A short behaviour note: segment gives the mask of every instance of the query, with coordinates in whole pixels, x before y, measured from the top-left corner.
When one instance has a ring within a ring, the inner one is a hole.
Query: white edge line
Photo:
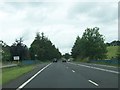
[[[96,86],[100,86],[99,85],[91,80],[88,80],[88,81]]]
[[[104,69],[95,67],[85,65],[79,64],[70,63],[70,64],[77,65],[89,68],[95,69],[108,72],[119,74],[119,72],[111,70]]]
[[[118,68],[118,67],[105,65],[93,64],[94,65],[101,66],[114,68]],[[92,64],[91,63],[91,65],[92,65]]]
[[[33,79],[40,73],[50,65],[53,63],[51,63],[49,64],[44,67],[34,75],[29,79],[16,89],[16,90],[20,90],[21,89],[26,85]]]
[[[119,74],[119,72],[111,70],[107,70],[107,69],[100,68],[89,66],[79,64],[77,65],[82,66],[95,69],[108,72]]]

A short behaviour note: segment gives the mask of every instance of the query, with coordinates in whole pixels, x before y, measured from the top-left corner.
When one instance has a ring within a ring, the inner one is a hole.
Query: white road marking
[[[92,65],[101,66],[113,68],[117,68],[119,67],[113,66],[104,65],[94,64],[90,64]]]
[[[93,64],[87,63],[89,65],[101,66],[106,67],[115,68],[119,68],[116,66],[111,66],[107,65],[95,64],[91,63]],[[84,64],[84,63],[83,62],[83,64]],[[86,64],[86,63],[85,62],[85,64]]]
[[[108,72],[115,73],[115,74],[119,74],[119,72],[111,70],[109,70],[101,68],[94,67],[85,65],[79,64],[70,63],[70,64],[77,65],[89,68],[95,69]]]
[[[100,86],[99,85],[91,80],[88,80],[88,81],[96,86]]]
[[[29,79],[16,89],[17,90],[19,90],[23,88],[24,86],[25,88],[25,84],[26,85],[39,74],[45,69],[53,63],[51,63],[47,65],[39,71]]]
[[[75,72],[73,69],[72,72]]]

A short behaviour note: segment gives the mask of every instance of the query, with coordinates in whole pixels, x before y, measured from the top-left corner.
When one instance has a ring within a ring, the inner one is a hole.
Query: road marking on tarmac
[[[88,80],[88,81],[96,86],[100,86],[99,85],[91,80]]]
[[[51,63],[49,64],[44,67],[34,75],[29,79],[16,89],[17,90],[19,90],[23,88],[24,86],[25,88],[25,84],[26,85],[39,74],[45,69],[53,63]]]
[[[79,64],[69,63],[71,64],[81,66],[94,69],[104,71],[114,73],[119,74],[119,72],[111,70],[100,68],[95,67],[91,66],[83,65],[84,64]]]
[[[85,65],[77,64],[80,66],[82,66],[90,68],[99,70],[109,72],[119,74],[119,72],[111,70],[109,70],[101,68],[94,67]]]
[[[75,72],[73,69],[72,72]]]
[[[95,64],[90,64],[92,65],[101,66],[114,68],[118,68],[118,67],[105,65],[101,65]]]

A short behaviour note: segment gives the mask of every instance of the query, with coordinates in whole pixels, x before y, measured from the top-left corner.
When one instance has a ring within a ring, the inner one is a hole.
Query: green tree
[[[72,53],[71,51],[73,57],[76,58],[78,55],[79,57],[80,49],[82,49],[78,46],[80,46],[80,38],[81,37],[77,36],[76,40],[72,49]]]
[[[21,37],[20,39],[15,41],[15,43],[13,43],[13,44],[10,48],[11,57],[12,61],[14,56],[19,56],[20,58],[20,62],[22,60],[29,59],[29,51],[26,45],[22,43],[23,41],[23,39]]]
[[[68,53],[66,53],[62,56],[66,59],[68,59],[72,56]]]
[[[62,55],[61,54],[57,48],[56,50],[56,48],[49,39],[45,36],[44,37],[44,33],[41,33],[41,35],[38,33],[37,32],[35,39],[32,43],[30,47],[30,51],[31,59],[34,59],[32,60],[37,59],[42,61],[45,60],[50,60],[54,58],[58,58]]]
[[[103,34],[102,36],[99,32],[99,28],[95,27],[96,28],[87,28],[83,34],[81,40],[78,36],[75,43],[72,49],[72,56],[76,58],[78,57],[83,58],[89,58],[89,60],[94,59],[102,59],[106,57],[106,51],[107,53],[105,42],[104,44],[104,39]]]
[[[10,46],[9,46],[5,43],[2,41],[2,61],[10,61],[11,54],[10,51]]]

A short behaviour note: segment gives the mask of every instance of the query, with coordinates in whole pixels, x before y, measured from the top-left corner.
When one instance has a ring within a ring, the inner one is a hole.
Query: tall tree
[[[37,32],[35,39],[32,43],[30,47],[30,49],[31,59],[46,60],[50,60],[54,58],[58,58],[62,55],[61,54],[57,48],[56,50],[56,48],[49,39],[45,36],[44,37],[44,33],[41,33],[41,35],[38,33]]]
[[[18,41],[17,38],[15,43],[12,43],[14,44],[10,47],[11,57],[12,61],[14,56],[19,56],[20,58],[20,60],[28,59],[29,57],[28,58],[29,54],[28,56],[29,52],[28,49],[26,45],[22,43],[23,41],[21,37]]]
[[[79,36],[77,36],[76,40],[72,49],[72,53],[71,51],[73,57],[76,58],[78,56],[80,56],[80,52],[81,54],[80,49],[81,49],[80,44],[80,40],[81,40]]]
[[[74,45],[72,49],[72,54],[74,57],[78,57],[76,56],[83,58],[89,58],[90,60],[93,59],[102,59],[106,57],[106,51],[107,53],[105,42],[104,44],[104,39],[103,34],[102,36],[99,32],[99,28],[95,27],[96,28],[87,28],[83,34],[82,38],[81,39],[77,37],[76,43]]]
[[[66,53],[62,56],[66,59],[68,59],[72,56],[68,53]]]
[[[2,47],[2,61],[10,61],[10,57],[11,55],[10,50],[10,46],[9,46],[5,43],[2,41],[1,45]]]

